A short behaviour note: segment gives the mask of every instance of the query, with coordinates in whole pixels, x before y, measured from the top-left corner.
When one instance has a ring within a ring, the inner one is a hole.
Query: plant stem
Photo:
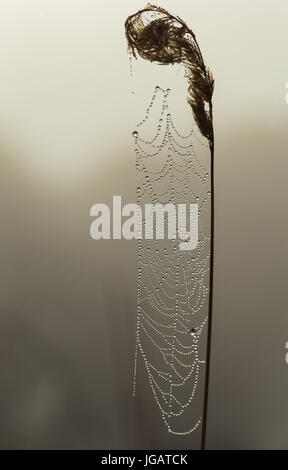
[[[213,119],[213,111],[212,100],[209,103],[209,110],[211,122],[211,135],[209,144],[211,155],[210,165],[211,179],[211,197],[210,220],[210,261],[209,284],[209,296],[208,319],[207,344],[206,359],[205,388],[204,394],[203,417],[202,431],[201,446],[201,450],[205,450],[206,444],[207,417],[208,411],[209,386],[210,366],[211,350],[212,328],[213,295],[214,258],[214,214],[215,210],[214,197],[214,142]]]

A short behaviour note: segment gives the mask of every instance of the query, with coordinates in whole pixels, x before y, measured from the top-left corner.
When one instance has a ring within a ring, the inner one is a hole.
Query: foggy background
[[[124,27],[125,18],[146,5],[138,0],[105,2],[86,0],[0,0],[0,141],[1,243],[0,390],[0,449],[182,449],[199,448],[200,431],[185,439],[169,435],[164,427],[143,370],[139,368],[140,392],[134,401],[131,394],[136,322],[136,243],[125,241],[95,241],[90,238],[90,207],[99,201],[111,205],[112,196],[120,194],[126,203],[135,199],[135,158],[131,133],[149,98],[156,79],[150,64],[135,64],[131,81]],[[288,366],[285,362],[285,345],[288,340],[287,298],[287,230],[286,205],[288,105],[285,100],[285,85],[288,80],[287,43],[287,22],[288,6],[286,0],[233,0],[163,1],[160,5],[183,18],[196,34],[205,60],[215,75],[214,116],[216,142],[215,165],[216,192],[214,314],[207,444],[209,449],[288,449],[288,409],[287,404]],[[178,103],[178,127],[185,132],[190,126],[191,113],[184,99]],[[160,69],[159,74],[171,73],[177,89],[177,77],[184,78],[180,68],[170,71]]]

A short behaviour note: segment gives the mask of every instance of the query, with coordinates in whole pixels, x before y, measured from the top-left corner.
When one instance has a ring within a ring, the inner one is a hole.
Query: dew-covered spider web
[[[134,130],[137,180],[137,203],[142,208],[146,204],[186,204],[188,208],[192,204],[198,204],[198,247],[194,250],[181,252],[176,232],[174,239],[157,240],[156,235],[150,240],[144,239],[138,240],[138,277],[136,346],[134,370],[133,392],[135,396],[137,388],[137,363],[143,360],[151,390],[163,420],[169,432],[175,435],[185,436],[197,429],[201,422],[201,412],[199,406],[194,407],[196,398],[203,400],[203,383],[205,368],[206,340],[206,330],[208,317],[210,227],[210,180],[208,171],[210,154],[207,141],[200,133],[191,116],[191,132],[187,135],[183,135],[177,130],[169,106],[169,97],[173,91],[156,86],[144,117]],[[142,210],[143,227],[147,221]]]

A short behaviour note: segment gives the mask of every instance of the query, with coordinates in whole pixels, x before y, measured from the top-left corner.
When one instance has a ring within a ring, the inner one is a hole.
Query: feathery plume
[[[181,63],[185,66],[189,83],[188,94],[188,102],[192,109],[195,121],[202,135],[208,139],[211,145],[213,138],[212,105],[212,98],[214,87],[214,80],[211,71],[206,67],[198,44],[195,35],[182,19],[171,14],[163,8],[148,4],[147,7],[128,17],[125,23],[125,30],[128,43],[128,47],[132,52],[134,57],[137,58],[136,51],[140,57],[151,62],[157,62],[162,65]]]

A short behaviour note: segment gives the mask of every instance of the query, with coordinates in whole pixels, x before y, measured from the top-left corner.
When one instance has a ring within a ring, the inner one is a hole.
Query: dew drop
[[[138,136],[138,132],[135,130],[134,132],[133,130],[132,136],[135,138],[139,137]]]
[[[193,328],[195,327],[191,328],[189,331],[189,333],[191,336],[195,336],[196,334],[199,329],[198,327]]]

